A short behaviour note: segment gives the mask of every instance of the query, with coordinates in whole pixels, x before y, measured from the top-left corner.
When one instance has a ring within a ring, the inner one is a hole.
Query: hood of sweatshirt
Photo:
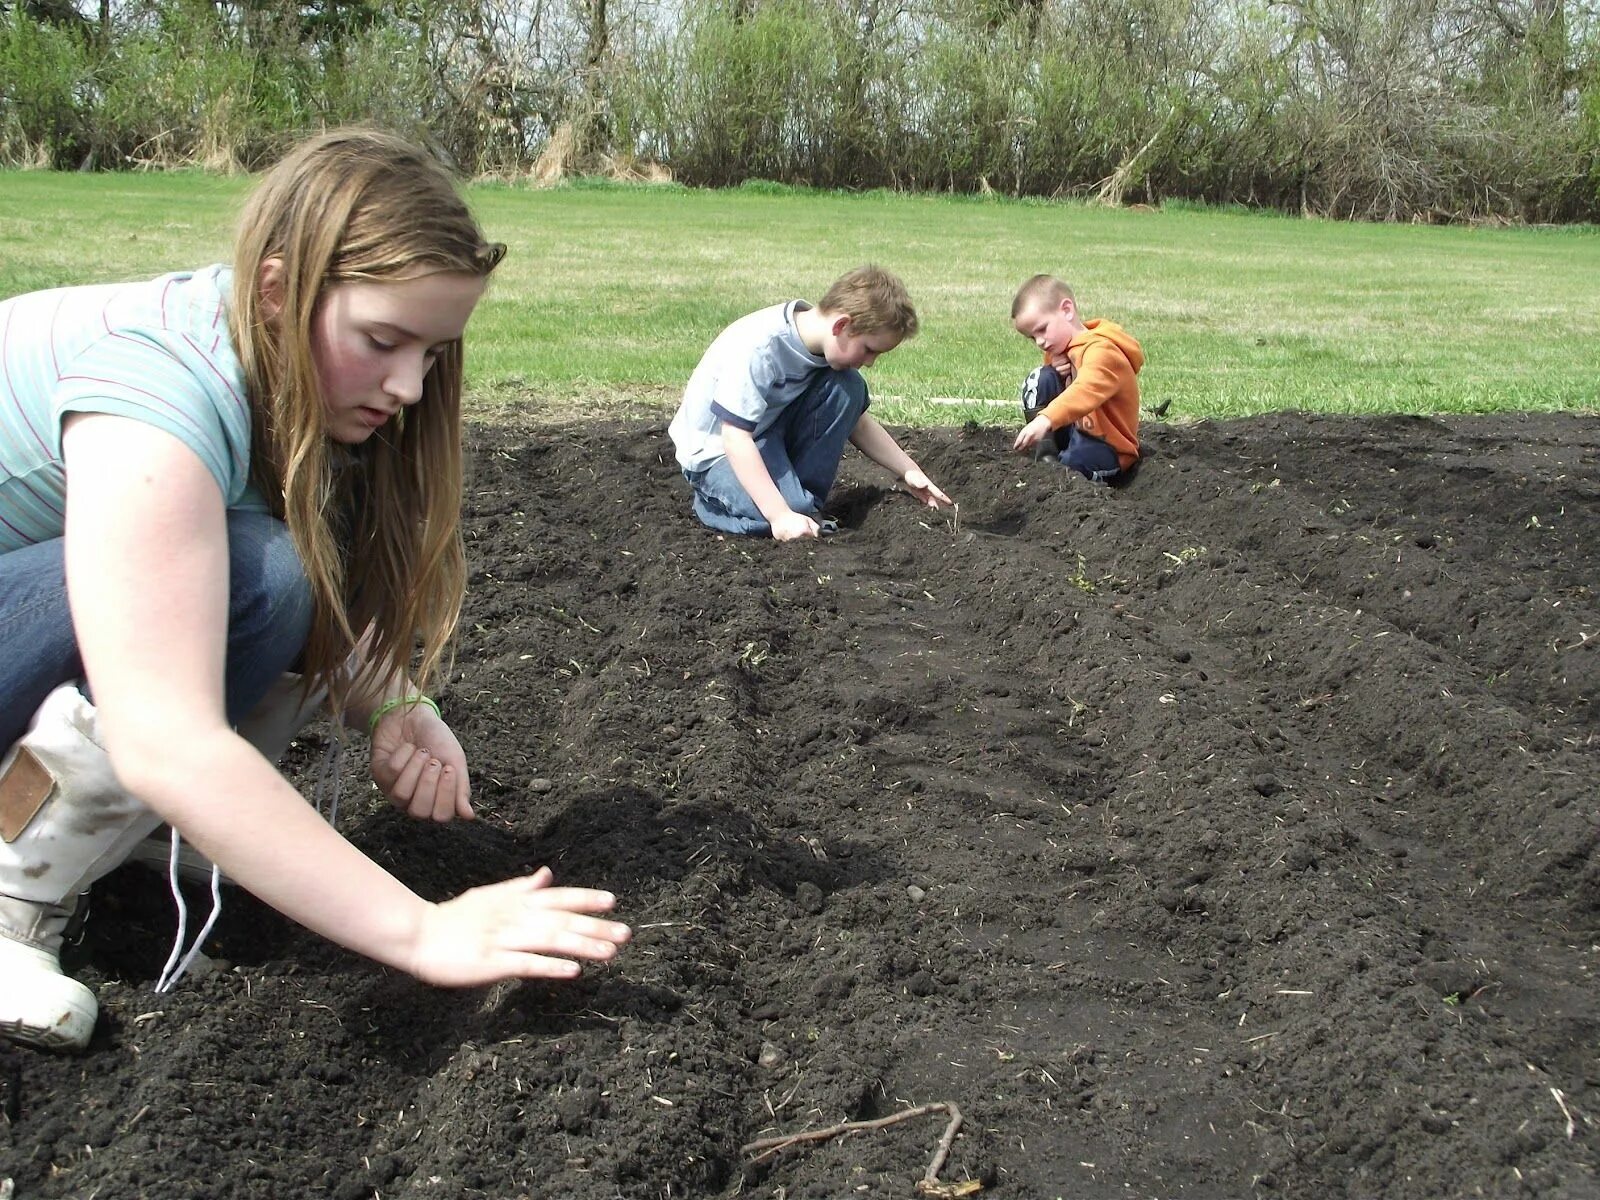
[[[1129,332],[1113,321],[1099,318],[1086,320],[1084,332],[1074,337],[1068,348],[1069,354],[1098,340],[1108,342],[1116,347],[1125,357],[1134,371],[1138,372],[1145,361],[1141,345]]]

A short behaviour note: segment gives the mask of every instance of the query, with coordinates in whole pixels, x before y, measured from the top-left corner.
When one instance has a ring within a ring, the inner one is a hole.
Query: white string
[[[344,747],[343,739],[336,731],[323,755],[314,792],[313,803],[315,809],[329,825],[336,829],[342,788],[342,760]]]
[[[158,993],[168,992],[182,979],[200,953],[203,945],[220,916],[222,906],[221,889],[221,870],[211,863],[211,883],[212,905],[210,913],[194,943],[185,955],[184,948],[187,936],[188,911],[179,883],[179,867],[181,838],[176,828],[170,827],[169,887],[178,911],[178,928],[173,947],[154,989]],[[315,787],[313,803],[317,813],[336,829],[342,788],[343,739],[335,733],[324,753]]]
[[[172,950],[154,989],[158,994],[168,992],[189,970],[220,915],[222,906],[220,869],[213,863],[211,870],[212,906],[209,915],[188,954],[184,953],[187,931],[187,906],[179,886],[179,865],[181,838],[176,828],[170,828],[169,887],[178,910],[178,930]]]

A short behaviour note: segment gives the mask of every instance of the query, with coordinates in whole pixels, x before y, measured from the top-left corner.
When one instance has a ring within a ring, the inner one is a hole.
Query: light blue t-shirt
[[[242,371],[229,334],[227,316],[232,270],[220,265],[137,283],[57,289],[0,300],[0,553],[62,535],[66,484],[61,452],[62,420],[70,412],[108,413],[140,420],[170,433],[193,450],[216,480],[227,508],[262,508],[259,496],[249,487],[250,415]]]
[[[679,465],[689,473],[704,471],[726,455],[721,434],[724,425],[731,425],[759,436],[811,385],[819,371],[830,369],[825,357],[809,352],[795,327],[795,315],[812,307],[804,300],[793,300],[757,311],[730,324],[710,345],[688,382],[681,405],[669,427]]]

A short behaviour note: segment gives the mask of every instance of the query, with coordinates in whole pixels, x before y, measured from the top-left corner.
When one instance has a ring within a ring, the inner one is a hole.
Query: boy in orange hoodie
[[[1017,452],[1041,445],[1064,465],[1097,482],[1114,483],[1137,462],[1139,402],[1137,375],[1145,359],[1138,341],[1119,325],[1105,319],[1080,320],[1072,289],[1057,277],[1040,273],[1025,282],[1014,297],[1011,319],[1017,332],[1037,344],[1046,361],[1024,381],[1022,399],[1025,423],[1012,445]]]

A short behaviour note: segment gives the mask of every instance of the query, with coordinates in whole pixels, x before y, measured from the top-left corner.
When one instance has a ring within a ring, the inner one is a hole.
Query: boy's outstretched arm
[[[724,451],[734,474],[771,527],[774,540],[785,541],[819,536],[819,525],[814,519],[790,508],[772,478],[751,433],[732,425],[725,425],[722,432]]]
[[[1134,369],[1120,350],[1108,345],[1093,343],[1085,351],[1082,362],[1068,386],[1037,416],[1021,428],[1014,441],[1013,450],[1020,451],[1035,446],[1054,430],[1064,429],[1106,403],[1121,388],[1132,382]]]
[[[1054,428],[1048,416],[1042,413],[1023,426],[1015,437],[1012,449],[1017,452],[1037,446]]]
[[[885,428],[869,414],[862,414],[850,436],[850,440],[860,451],[877,464],[892,472],[918,500],[930,507],[950,506],[955,503],[935,485]]]

